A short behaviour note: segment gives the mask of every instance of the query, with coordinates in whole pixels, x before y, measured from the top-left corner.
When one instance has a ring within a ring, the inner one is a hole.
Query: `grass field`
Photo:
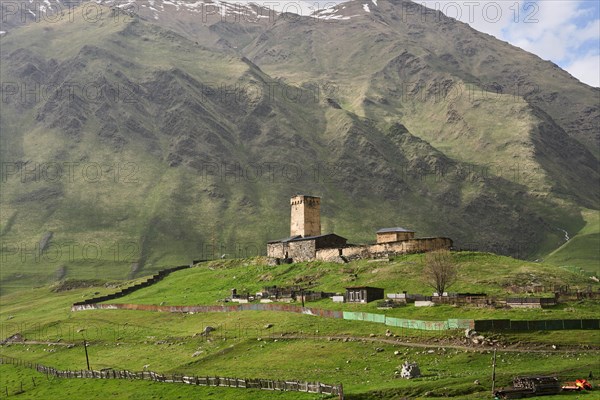
[[[548,255],[544,260],[545,263],[557,265],[600,277],[600,263],[598,259],[600,252],[600,213],[596,210],[587,210],[582,213],[585,220],[586,224],[577,234],[563,245]]]
[[[1,338],[20,332],[28,342],[6,344],[0,347],[0,354],[63,369],[85,369],[82,341],[86,339],[92,369],[110,368],[140,371],[146,364],[150,370],[162,373],[319,381],[332,384],[342,383],[348,399],[435,398],[486,399],[491,387],[491,347],[464,347],[462,331],[429,332],[397,328],[369,322],[328,319],[299,314],[270,312],[254,312],[186,314],[112,310],[69,311],[72,302],[117,290],[96,282],[97,286],[54,292],[51,286],[0,296]],[[302,278],[317,281],[320,288],[335,291],[345,287],[349,267],[359,278],[351,283],[382,285],[387,290],[394,288],[422,291],[427,287],[417,279],[422,255],[398,257],[392,262],[358,262],[345,265],[314,263],[302,265],[267,266],[259,259],[214,261],[194,268],[174,273],[159,283],[119,300],[123,302],[154,304],[215,304],[234,287],[252,292],[267,284],[289,284]],[[3,364],[0,368],[0,397],[5,390],[13,394],[24,386],[19,398],[85,398],[124,398],[317,399],[322,397],[303,393],[256,391],[198,387],[167,383],[50,379],[34,371]],[[564,380],[600,375],[599,351],[600,331],[555,331],[497,334],[491,336],[500,341],[498,355],[498,385],[508,385],[514,375],[535,374],[556,374]],[[471,253],[457,260],[463,271],[463,290],[480,289],[501,295],[503,281],[521,280],[523,274],[539,276],[546,280],[573,284],[586,282],[582,276],[560,268],[485,254]],[[432,320],[459,317],[531,319],[562,317],[578,318],[598,316],[598,302],[581,302],[543,311],[460,308],[448,306],[420,309],[410,306],[385,312],[391,315]],[[419,362],[423,377],[413,380],[396,379],[394,372],[406,360]],[[323,299],[307,305],[323,308],[339,308],[384,313],[373,305],[335,305]],[[207,325],[217,329],[207,337],[198,335]],[[496,264],[493,276],[483,273],[481,267]],[[599,398],[592,394],[582,394],[581,399]],[[557,398],[578,398],[565,395]]]

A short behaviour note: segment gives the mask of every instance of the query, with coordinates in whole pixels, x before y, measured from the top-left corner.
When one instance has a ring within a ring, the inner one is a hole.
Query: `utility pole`
[[[85,338],[83,342],[85,352],[87,367],[88,370],[90,370],[89,357],[88,358],[87,344]]]
[[[493,358],[493,362],[492,379],[492,396],[494,393],[495,389],[496,371],[496,348],[494,348]]]

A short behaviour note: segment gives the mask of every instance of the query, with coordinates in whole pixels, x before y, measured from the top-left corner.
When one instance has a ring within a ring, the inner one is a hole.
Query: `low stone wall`
[[[381,243],[370,245],[348,246],[350,247],[322,249],[317,250],[315,258],[322,261],[331,261],[336,262],[340,260],[340,251],[343,259],[348,260],[386,257],[391,255],[415,253],[444,249],[450,249],[453,244],[451,239],[443,237],[436,237],[434,238],[420,238],[394,242]]]
[[[76,303],[73,305],[78,305],[93,304],[111,300],[118,298],[123,297],[140,289],[142,289],[152,285],[158,282],[163,279],[171,273],[184,269],[190,268],[192,265],[183,265],[162,270],[145,281],[132,286],[127,287],[117,292],[110,294],[102,296],[87,299],[81,302]]]
[[[99,309],[112,309],[165,312],[198,313],[225,312],[252,311],[264,311],[287,312],[318,316],[328,318],[343,319],[343,311],[319,309],[288,304],[268,303],[251,303],[235,305],[224,305],[204,306],[200,305],[192,306],[166,306],[139,304],[108,304],[102,303],[100,304],[74,304],[71,308],[72,311],[77,311]]]

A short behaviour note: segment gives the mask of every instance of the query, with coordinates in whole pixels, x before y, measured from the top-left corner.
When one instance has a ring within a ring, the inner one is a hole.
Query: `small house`
[[[379,300],[384,298],[384,289],[375,287],[363,286],[359,286],[357,287],[346,287],[346,293],[345,298],[347,303],[348,302],[367,303],[375,300]]]
[[[376,232],[377,238],[377,243],[388,243],[414,239],[415,232],[401,227],[395,227],[391,228],[385,228],[381,229]]]

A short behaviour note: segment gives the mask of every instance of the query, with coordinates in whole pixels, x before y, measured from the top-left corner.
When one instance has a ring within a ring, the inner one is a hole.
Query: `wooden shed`
[[[359,286],[355,287],[347,287],[345,296],[346,302],[350,302],[367,303],[375,300],[379,300],[384,298],[384,289],[375,287],[363,286]]]

